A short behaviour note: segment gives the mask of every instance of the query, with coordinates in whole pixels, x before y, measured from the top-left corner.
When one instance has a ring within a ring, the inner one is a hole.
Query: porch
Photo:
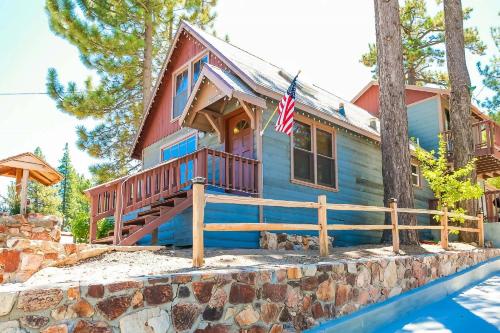
[[[166,162],[129,176],[123,177],[87,190],[86,193],[90,200],[90,222],[89,239],[90,243],[112,244],[119,245],[134,245],[143,237],[150,234],[152,238],[152,243],[156,244],[158,240],[158,227],[172,219],[176,215],[192,206],[192,195],[191,180],[195,177],[203,177],[207,186],[218,191],[237,195],[256,196],[260,191],[259,180],[260,161],[250,158],[208,148],[202,148],[192,153]],[[105,238],[97,239],[97,222],[102,218],[114,217],[114,229]],[[131,219],[124,218],[126,215],[138,211],[137,216]]]
[[[491,120],[484,120],[474,123],[472,126],[474,149],[474,154],[477,160],[476,165],[477,175],[484,179],[500,176],[500,126]],[[453,157],[451,153],[452,149],[453,141],[450,130],[443,132],[443,139],[448,143],[447,147],[449,154],[449,159],[452,161]]]

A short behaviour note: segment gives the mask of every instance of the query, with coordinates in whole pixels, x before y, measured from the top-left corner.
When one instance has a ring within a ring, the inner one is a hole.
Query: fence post
[[[193,213],[193,256],[192,261],[193,267],[201,267],[204,262],[204,243],[203,239],[204,223],[204,210],[206,201],[205,196],[205,178],[201,177],[196,177],[192,180],[193,186],[193,207],[192,205]]]
[[[441,225],[444,229],[441,229],[441,246],[444,250],[448,250],[448,238],[449,234],[448,223],[448,209],[446,205],[443,205],[442,208],[443,214],[441,217]]]
[[[393,198],[389,199],[389,206],[391,209],[391,216],[392,232],[393,250],[395,253],[399,253],[399,235],[398,222],[397,203],[397,199]]]
[[[484,215],[481,209],[478,214],[478,233],[479,247],[484,247]]]
[[[320,256],[324,257],[328,256],[328,241],[327,218],[326,195],[319,195],[318,198],[319,207],[318,208],[318,222],[320,230],[319,231],[319,238]]]

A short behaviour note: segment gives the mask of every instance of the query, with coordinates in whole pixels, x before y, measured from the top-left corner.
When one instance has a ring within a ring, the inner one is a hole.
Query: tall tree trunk
[[[409,144],[407,114],[406,110],[402,46],[401,38],[399,8],[398,0],[374,0],[378,57],[378,73],[380,90],[379,107],[381,114],[381,131],[382,169],[384,188],[384,200],[386,204],[392,198],[397,199],[399,206],[412,208],[414,204],[413,189],[411,181],[411,158]],[[418,237],[415,230],[401,231],[400,240],[402,244],[418,244]],[[416,225],[416,219],[414,215],[400,214],[399,223],[407,225]],[[391,237],[391,231],[385,230],[381,241],[388,242]],[[385,223],[390,225],[390,218],[386,215]]]
[[[144,112],[148,105],[151,93],[152,85],[152,66],[153,38],[153,31],[152,12],[149,1],[146,2],[145,19],[144,48],[143,71],[143,106]]]
[[[445,28],[445,37],[447,64],[451,90],[450,95],[450,124],[453,143],[452,148],[454,168],[459,168],[465,166],[473,157],[473,143],[471,113],[471,101],[470,88],[471,84],[465,57],[462,4],[460,0],[444,0]],[[461,240],[468,242],[476,241],[478,236],[474,233],[460,233]],[[463,204],[469,215],[475,215],[474,204],[472,200]],[[473,182],[476,182],[476,174],[474,170],[472,177]],[[469,220],[465,225],[472,227],[474,223]]]
[[[411,67],[408,69],[407,78],[407,82],[405,82],[409,85],[416,85],[416,73],[415,68]]]

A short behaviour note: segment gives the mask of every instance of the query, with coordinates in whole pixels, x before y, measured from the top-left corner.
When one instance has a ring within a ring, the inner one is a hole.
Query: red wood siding
[[[162,81],[160,85],[151,109],[145,123],[133,153],[133,157],[140,159],[142,150],[146,147],[156,142],[162,138],[171,134],[179,130],[179,125],[177,121],[171,122],[173,83],[172,73],[185,65],[190,59],[195,57],[206,48],[191,35],[182,33],[179,38]]]
[[[355,104],[366,110],[371,114],[375,116],[379,116],[379,85],[372,85],[369,89],[362,94],[354,103]],[[433,96],[437,93],[414,90],[406,89],[406,104],[408,105]]]

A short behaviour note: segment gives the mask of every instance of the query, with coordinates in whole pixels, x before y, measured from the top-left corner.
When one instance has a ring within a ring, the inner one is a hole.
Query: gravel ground
[[[74,282],[89,283],[119,281],[134,277],[157,275],[176,272],[195,271],[191,266],[192,249],[172,249],[166,248],[159,251],[113,252],[83,261],[73,266],[45,268],[33,275],[25,284],[30,286],[57,283]],[[322,261],[331,261],[351,259],[386,257],[394,256],[391,246],[374,245],[352,247],[336,247],[328,258],[320,258],[318,251],[275,251],[252,249],[225,250],[205,249],[205,265],[202,271],[226,268],[235,268],[314,263]],[[410,255],[442,252],[443,250],[437,245],[422,244],[421,246],[401,246],[402,254]],[[473,250],[474,246],[458,243],[450,243],[451,250]]]

